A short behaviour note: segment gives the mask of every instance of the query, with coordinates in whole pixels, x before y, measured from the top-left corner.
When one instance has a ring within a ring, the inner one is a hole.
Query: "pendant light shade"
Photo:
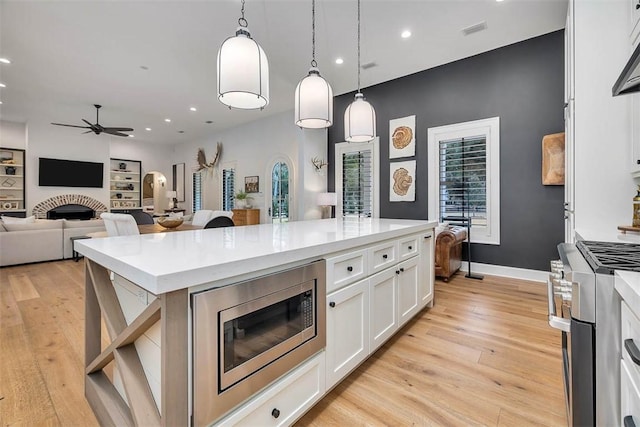
[[[294,120],[296,125],[302,128],[309,128],[313,129],[326,128],[332,125],[333,119],[333,94],[332,89],[328,82],[320,75],[315,58],[315,0],[312,0],[312,56],[311,67],[307,76],[300,80],[296,88],[294,98]]]
[[[309,70],[309,74],[300,81],[297,86],[295,92],[295,124],[302,128],[311,128],[313,129],[326,128],[332,125],[333,117],[333,94],[331,86],[321,77],[317,68],[313,67]]]
[[[344,122],[345,138],[346,142],[367,142],[373,140],[376,136],[376,115],[373,107],[369,102],[365,100],[364,96],[360,91],[360,0],[357,0],[357,43],[358,89],[354,100],[347,108],[345,112]]]
[[[371,104],[365,100],[363,94],[359,92],[356,93],[354,101],[346,108],[344,119],[345,137],[346,142],[367,142],[373,140],[376,135],[376,116],[375,111]]]
[[[217,82],[218,100],[231,108],[246,109],[261,109],[269,104],[269,70],[267,58],[261,46],[251,38],[244,15],[244,0],[242,0],[242,17],[238,20],[239,26],[235,36],[225,40],[218,51],[217,64]]]

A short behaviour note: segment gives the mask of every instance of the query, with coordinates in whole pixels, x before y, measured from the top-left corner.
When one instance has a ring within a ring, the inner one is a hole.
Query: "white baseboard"
[[[549,272],[527,269],[478,263],[472,263],[472,272],[475,273],[491,275],[526,280],[541,282],[546,283],[548,278]],[[462,263],[461,270],[467,272],[468,270],[468,263],[464,260]]]

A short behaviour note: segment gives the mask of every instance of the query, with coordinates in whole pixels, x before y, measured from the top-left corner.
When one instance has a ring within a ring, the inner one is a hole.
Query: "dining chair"
[[[225,216],[219,216],[210,220],[204,227],[205,229],[214,228],[228,227],[232,227],[235,225],[234,223],[229,217]]]
[[[128,214],[107,213],[105,212],[100,215],[101,219],[103,219],[109,237],[131,235],[139,235],[139,229],[133,216]]]
[[[138,210],[134,211],[130,211],[133,213],[129,214],[134,218],[137,225],[150,224],[154,224],[153,216],[150,214],[146,212],[142,211],[136,211]]]
[[[199,210],[194,213],[192,221],[192,225],[197,226],[205,226],[214,216],[214,211],[210,210]]]
[[[233,211],[215,210],[214,210],[211,218],[214,218],[220,216],[225,216],[232,219],[233,217]]]

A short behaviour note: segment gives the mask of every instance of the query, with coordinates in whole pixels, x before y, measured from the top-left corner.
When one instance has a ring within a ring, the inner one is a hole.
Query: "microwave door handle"
[[[548,307],[549,312],[548,319],[549,325],[554,328],[566,332],[570,332],[570,321],[566,319],[556,316],[556,310],[554,297],[553,286],[552,282],[549,280],[547,281],[548,287]]]

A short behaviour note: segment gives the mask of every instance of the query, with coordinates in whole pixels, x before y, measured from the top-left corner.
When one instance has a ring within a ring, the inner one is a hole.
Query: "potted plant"
[[[249,207],[248,202],[250,198],[247,194],[247,193],[242,190],[240,190],[235,196],[236,202],[237,200],[236,206],[237,208],[242,209],[247,208]]]

